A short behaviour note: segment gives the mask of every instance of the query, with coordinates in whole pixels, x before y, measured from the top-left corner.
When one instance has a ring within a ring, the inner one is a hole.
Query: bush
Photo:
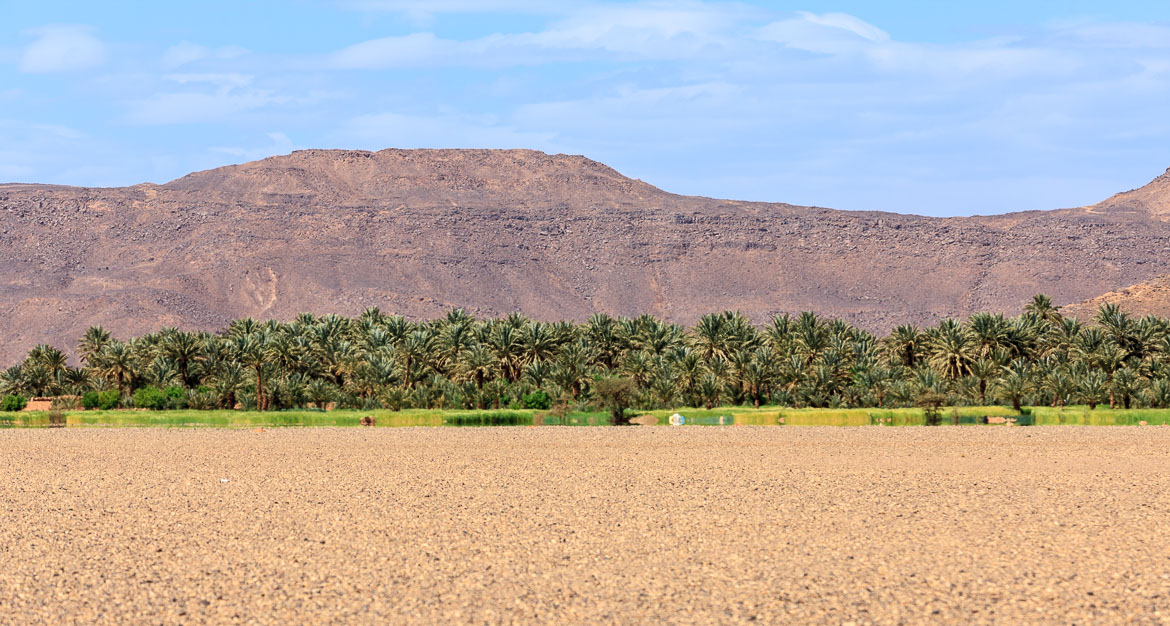
[[[120,392],[116,390],[107,390],[98,392],[97,408],[101,410],[108,410],[116,408],[119,406],[121,399]]]
[[[11,412],[22,411],[27,405],[28,399],[21,395],[6,395],[0,402],[0,411]]]
[[[133,395],[132,399],[134,407],[156,410],[162,410],[166,408],[169,400],[165,391],[152,386],[147,386],[136,391]]]
[[[180,386],[173,385],[168,387],[164,391],[166,402],[164,408],[167,409],[177,410],[187,408],[187,390]]]
[[[523,407],[527,409],[548,410],[551,406],[551,398],[547,393],[541,390],[538,390],[531,393],[524,395],[522,399]]]
[[[84,409],[89,410],[97,409],[100,405],[100,395],[98,391],[92,391],[92,390],[84,393],[81,397],[81,405]]]
[[[65,410],[72,411],[81,409],[80,396],[58,396],[52,400],[50,408],[52,410],[64,411]]]
[[[47,415],[50,427],[64,427],[67,421],[65,413],[59,410],[52,410]]]
[[[924,424],[928,426],[936,426],[940,425],[942,420],[941,409],[947,402],[947,396],[936,392],[928,391],[919,395],[916,399],[916,404],[923,409],[924,415]]]
[[[186,407],[195,410],[210,410],[216,408],[216,403],[214,395],[205,387],[201,387],[197,390],[188,390],[186,397]]]
[[[597,378],[593,385],[593,391],[602,407],[609,411],[613,425],[624,425],[630,423],[625,411],[630,405],[637,389],[635,381],[631,378],[625,377]]]
[[[385,407],[393,411],[400,411],[409,404],[405,393],[400,389],[395,388],[388,391],[383,395],[383,403]]]

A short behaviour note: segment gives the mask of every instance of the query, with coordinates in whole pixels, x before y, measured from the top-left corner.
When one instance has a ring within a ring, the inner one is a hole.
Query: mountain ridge
[[[236,316],[292,318],[298,312],[355,314],[368,305],[422,319],[458,306],[485,317],[521,311],[541,319],[581,319],[596,311],[620,315],[648,313],[687,324],[703,313],[738,308],[762,323],[773,313],[813,310],[880,332],[902,323],[924,324],[981,310],[1016,313],[1036,291],[1051,294],[1057,304],[1078,302],[1170,271],[1170,226],[1158,211],[1164,178],[1091,207],[985,216],[941,218],[674,195],[585,157],[526,150],[388,150],[380,151],[310,150],[194,173],[166,183],[114,188],[0,184],[0,311],[10,331],[0,337],[0,363],[14,362],[30,346],[46,341],[70,349],[87,326],[101,323],[122,337],[169,325],[214,331]]]

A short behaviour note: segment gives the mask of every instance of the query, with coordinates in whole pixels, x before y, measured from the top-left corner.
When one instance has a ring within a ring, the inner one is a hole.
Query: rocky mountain
[[[1085,301],[1064,306],[1060,310],[1063,315],[1076,317],[1085,321],[1091,321],[1101,305],[1107,303],[1119,306],[1121,310],[1134,316],[1154,315],[1160,317],[1170,317],[1170,275],[1162,275],[1141,283],[1110,292]]]
[[[983,217],[935,218],[672,195],[587,158],[519,150],[386,150],[378,152],[309,150],[194,174],[163,185],[145,184],[122,188],[83,188],[20,184],[0,185],[0,365],[13,362],[39,341],[71,348],[88,325],[101,324],[122,337],[169,325],[214,331],[236,316],[290,318],[302,311],[354,314],[371,305],[417,318],[436,316],[456,306],[485,317],[520,310],[540,319],[583,318],[596,311],[622,315],[648,313],[688,324],[703,313],[737,308],[763,323],[772,313],[814,310],[881,332],[901,323],[925,324],[982,310],[1016,313],[1035,292],[1049,293],[1057,304],[1075,302],[1170,272],[1170,175],[1092,207]]]

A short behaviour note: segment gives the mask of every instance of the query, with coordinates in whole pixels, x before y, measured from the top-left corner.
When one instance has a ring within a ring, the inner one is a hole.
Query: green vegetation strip
[[[374,417],[376,427],[543,426],[597,426],[611,424],[606,412],[573,412],[561,417],[537,410],[482,411],[389,410],[279,411],[186,410],[164,411],[121,410],[64,411],[66,427],[318,427],[323,426],[358,427],[365,416]],[[671,415],[677,413],[685,417],[685,426],[921,426],[925,423],[923,409],[815,409],[722,407],[710,410],[697,409],[658,410],[639,412],[639,416],[652,416],[660,426],[669,424]],[[960,407],[943,409],[941,424],[982,425],[986,416],[992,418],[992,425],[1013,417],[1017,424],[1104,426],[1170,425],[1170,409],[1089,409],[1086,405],[1059,408],[1037,407],[1026,409],[1031,415],[1016,415],[1010,406]],[[17,413],[0,414],[0,427],[47,427],[51,425],[49,412],[30,411]]]

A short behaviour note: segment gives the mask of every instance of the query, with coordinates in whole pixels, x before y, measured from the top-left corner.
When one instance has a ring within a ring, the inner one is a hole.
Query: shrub
[[[916,399],[916,404],[923,409],[924,415],[924,424],[928,426],[936,426],[940,425],[942,420],[941,409],[946,404],[947,400],[946,395],[936,392],[928,391],[919,395]]]
[[[170,409],[177,410],[187,408],[187,392],[182,386],[172,385],[163,390],[165,400],[164,409]]]
[[[205,387],[200,387],[199,390],[188,390],[186,397],[186,407],[195,410],[210,410],[216,408],[216,403],[214,395]]]
[[[47,415],[50,427],[64,427],[66,424],[66,415],[64,412],[57,410],[51,410]]]
[[[631,378],[626,377],[596,378],[593,387],[593,391],[599,402],[611,414],[611,420],[614,425],[624,425],[630,422],[624,411],[629,407],[637,389],[635,381]]]
[[[98,392],[97,408],[101,410],[110,410],[118,407],[121,400],[120,392],[116,390],[107,390]]]
[[[52,410],[79,410],[81,406],[80,396],[58,396],[52,400],[50,408]]]
[[[137,390],[133,395],[132,399],[134,407],[156,410],[162,410],[167,408],[168,398],[165,391],[152,386],[148,386]]]
[[[385,407],[393,411],[400,411],[408,404],[406,394],[400,389],[395,388],[388,391],[383,395],[383,403]]]
[[[6,395],[0,402],[0,411],[10,412],[21,411],[27,406],[28,399],[21,395]]]
[[[551,406],[551,398],[547,393],[541,390],[538,390],[531,393],[524,395],[522,399],[523,407],[527,409],[548,410]]]
[[[100,405],[99,392],[90,390],[84,393],[81,398],[81,405],[84,409],[89,410],[97,409]]]

